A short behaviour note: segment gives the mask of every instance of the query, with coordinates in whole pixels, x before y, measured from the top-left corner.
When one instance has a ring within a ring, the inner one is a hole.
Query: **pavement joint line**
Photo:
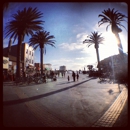
[[[128,93],[126,88],[125,87],[113,103],[101,118],[96,122],[92,125],[92,127],[103,127],[101,126],[108,127],[106,126],[112,127],[116,121],[120,114],[124,106],[126,100],[128,96]],[[105,122],[106,115],[108,117],[109,121],[107,123],[107,119]],[[100,126],[99,125],[97,126],[97,124],[100,124]],[[109,119],[110,116],[112,118]],[[120,103],[121,102],[123,103]]]

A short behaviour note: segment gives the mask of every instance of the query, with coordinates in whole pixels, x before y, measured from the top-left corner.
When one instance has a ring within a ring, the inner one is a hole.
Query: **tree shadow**
[[[71,86],[69,86],[65,88],[64,88],[54,91],[39,95],[27,98],[23,99],[14,100],[10,101],[4,101],[3,104],[4,106],[13,105],[26,102],[33,100],[34,100],[45,97],[52,95],[57,93],[62,92],[66,90],[70,89],[74,87],[77,87],[79,85],[89,81],[89,80],[96,79],[94,78],[90,78],[90,79],[83,81],[79,83],[75,84]]]

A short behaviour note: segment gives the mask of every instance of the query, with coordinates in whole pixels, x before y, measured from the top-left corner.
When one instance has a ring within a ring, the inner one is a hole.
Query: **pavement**
[[[75,82],[72,81],[72,77],[68,83],[67,79],[67,75],[72,75],[67,73],[66,77],[58,77],[57,81],[52,81],[50,80],[46,83],[38,84],[32,83],[29,85],[24,84],[16,86],[11,82],[4,82],[3,85],[3,127],[128,127],[128,90],[123,84],[119,85],[115,83],[99,82],[98,78],[87,77],[86,75],[80,74],[79,76],[79,80]]]

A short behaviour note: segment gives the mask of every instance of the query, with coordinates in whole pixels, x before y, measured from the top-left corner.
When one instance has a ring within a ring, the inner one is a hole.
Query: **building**
[[[19,66],[21,66],[21,69],[26,69],[27,66],[34,66],[34,50],[32,46],[28,46],[30,45],[26,43],[22,43],[21,52],[21,64],[23,64]],[[8,47],[4,48],[3,49],[3,56],[9,57],[10,65],[14,64],[13,65],[13,69],[16,70],[16,64],[17,50],[17,45],[13,45],[12,47],[11,45],[11,50],[8,56]]]
[[[60,66],[59,71],[66,71],[66,66],[62,65],[64,66]]]
[[[100,63],[101,68],[106,68],[104,69],[110,70],[114,69],[115,72],[117,72],[121,70],[122,68],[121,69],[122,66],[120,64],[120,59],[121,61],[120,56],[118,53],[118,55],[114,55],[104,59],[105,60],[101,60]],[[128,67],[128,57],[125,53],[124,55],[124,59],[125,63],[124,62],[124,67]]]
[[[9,66],[9,58],[7,57],[3,57],[3,69],[8,70]]]
[[[47,70],[52,70],[52,65],[48,63],[49,64],[44,64],[44,68]]]
[[[52,70],[52,65],[50,64],[43,64],[43,70],[46,70],[44,69],[48,70]],[[39,63],[34,63],[34,65],[36,68],[36,70],[40,70],[41,68],[41,64]]]

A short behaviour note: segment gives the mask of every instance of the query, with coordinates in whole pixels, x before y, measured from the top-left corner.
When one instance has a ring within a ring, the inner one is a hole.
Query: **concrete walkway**
[[[4,83],[3,86],[3,125],[6,127],[111,127],[115,126],[117,120],[124,107],[128,94],[127,89],[121,84],[121,94],[117,84],[99,83],[99,79],[93,78],[88,77],[85,75],[80,74],[79,81],[73,82],[71,78],[70,82],[67,81],[67,76],[63,78],[59,77],[57,81],[55,82],[48,81],[48,83],[41,84],[37,84],[33,83],[28,86],[26,85],[14,86],[12,82]]]

